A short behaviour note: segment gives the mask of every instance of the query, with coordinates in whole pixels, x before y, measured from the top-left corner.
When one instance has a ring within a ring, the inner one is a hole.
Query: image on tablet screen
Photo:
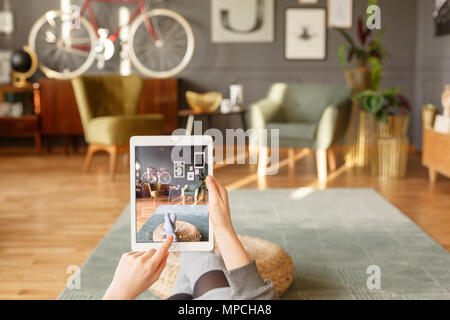
[[[209,241],[208,202],[208,192],[206,188],[205,181],[208,171],[208,158],[207,146],[135,146],[135,185],[136,207],[136,243],[162,242],[172,233],[176,242],[184,242]]]

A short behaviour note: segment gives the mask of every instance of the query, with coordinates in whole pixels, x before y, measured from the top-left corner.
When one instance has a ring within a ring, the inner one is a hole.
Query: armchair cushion
[[[299,84],[290,84],[286,90],[282,106],[284,117],[288,122],[311,122],[318,123],[325,109],[326,108],[331,105],[339,105],[349,99],[351,93],[351,89],[344,86],[336,85]]]
[[[145,114],[141,115],[133,115],[111,116],[97,117],[90,120],[88,124],[88,142],[93,143],[109,145],[127,145],[131,136],[138,135],[156,135],[163,132],[164,118],[163,114]]]
[[[269,123],[266,129],[279,129],[280,146],[286,147],[301,148],[309,148],[312,144],[315,138],[317,127],[317,125],[313,123]]]

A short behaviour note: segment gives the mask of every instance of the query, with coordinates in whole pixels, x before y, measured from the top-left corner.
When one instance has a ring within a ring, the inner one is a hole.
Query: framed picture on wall
[[[299,4],[317,4],[318,2],[318,0],[298,0]]]
[[[326,59],[326,40],[327,36],[326,19],[326,10],[323,8],[287,8],[285,15],[285,58],[289,60],[322,60]]]
[[[213,43],[245,43],[268,42],[273,42],[274,38],[274,0],[254,0],[250,1],[234,0],[211,0],[211,31]]]
[[[12,51],[8,50],[0,50],[0,84],[9,84],[11,81],[11,65],[10,61],[12,53]]]
[[[328,0],[328,27],[347,28],[352,28],[352,22],[353,14],[352,16],[353,4],[353,0]]]

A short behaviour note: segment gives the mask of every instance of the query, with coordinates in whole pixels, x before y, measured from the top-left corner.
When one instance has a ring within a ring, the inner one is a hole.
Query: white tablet
[[[214,246],[213,233],[208,213],[208,193],[205,183],[206,175],[213,175],[213,144],[211,136],[135,136],[130,139],[130,172],[131,212],[131,246],[133,251],[140,251],[159,247],[169,235],[174,235],[174,241],[170,251],[211,251]]]

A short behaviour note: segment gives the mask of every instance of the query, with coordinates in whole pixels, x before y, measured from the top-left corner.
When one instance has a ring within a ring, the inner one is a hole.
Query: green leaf
[[[393,97],[401,92],[403,90],[399,87],[395,87],[395,88],[386,89],[381,92],[381,94],[385,97],[393,96],[391,97]]]
[[[375,91],[377,91],[379,87],[381,81],[382,73],[382,65],[379,59],[375,57],[370,57],[368,60],[371,72],[370,74],[371,82],[371,89]]]
[[[351,48],[355,47],[354,41],[353,40],[349,34],[344,30],[340,28],[336,28],[337,31],[341,33],[341,34],[347,41]]]
[[[344,69],[347,67],[347,63],[346,59],[348,49],[346,44],[342,44],[338,47],[337,54],[338,58],[340,63]]]

